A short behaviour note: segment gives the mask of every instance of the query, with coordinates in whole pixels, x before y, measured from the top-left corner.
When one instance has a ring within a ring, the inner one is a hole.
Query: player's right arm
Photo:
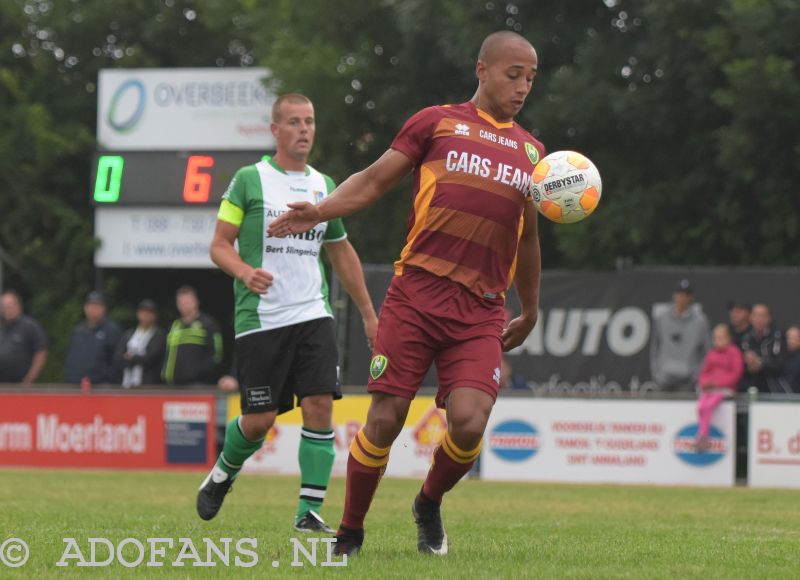
[[[268,233],[273,236],[281,237],[294,233],[301,233],[309,230],[319,223],[346,216],[366,207],[374,202],[410,172],[413,166],[412,160],[403,153],[390,148],[377,160],[367,168],[352,175],[339,185],[333,192],[317,205],[306,202],[295,202],[287,204],[291,210],[281,215],[270,223]]]
[[[234,243],[239,233],[239,227],[218,218],[210,248],[210,257],[214,263],[229,275],[239,280],[251,291],[258,294],[264,294],[271,285],[274,278],[270,273],[260,268],[255,268],[243,261],[234,247]]]
[[[256,268],[248,264],[241,258],[234,245],[240,231],[248,205],[247,174],[255,170],[252,165],[239,170],[225,192],[219,210],[214,234],[210,248],[210,256],[213,262],[229,275],[240,281],[251,291],[257,294],[264,294],[272,283],[273,278],[271,274],[260,268]]]

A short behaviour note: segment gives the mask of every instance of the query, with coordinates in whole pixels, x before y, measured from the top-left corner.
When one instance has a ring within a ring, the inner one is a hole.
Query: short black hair
[[[176,296],[183,294],[191,294],[197,297],[196,289],[192,286],[188,285],[181,285],[176,291]]]

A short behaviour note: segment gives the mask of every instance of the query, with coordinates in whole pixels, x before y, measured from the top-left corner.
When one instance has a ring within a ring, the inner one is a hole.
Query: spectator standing
[[[728,325],[733,343],[741,350],[742,346],[742,341],[745,335],[751,328],[750,322],[751,306],[749,303],[742,301],[731,301],[728,305],[728,311],[729,321]]]
[[[698,381],[700,392],[697,406],[698,420],[698,427],[696,449],[702,452],[708,450],[710,425],[714,412],[723,400],[733,395],[742,376],[744,367],[741,351],[732,341],[731,333],[728,326],[724,324],[720,324],[714,327],[712,339],[713,347],[706,355]]]
[[[782,368],[782,378],[786,386],[794,393],[800,393],[800,326],[796,325],[791,325],[786,332],[786,343],[787,349]]]
[[[692,286],[688,280],[682,279],[673,291],[671,308],[655,316],[651,333],[650,357],[652,378],[663,392],[688,392],[694,390],[704,357],[710,346],[709,328],[706,317],[698,307],[693,306],[694,295]]]
[[[779,380],[786,348],[784,336],[781,330],[774,328],[770,308],[765,304],[753,304],[750,319],[751,329],[744,336],[742,340],[742,348],[746,371],[742,387],[756,386],[759,392],[765,393],[776,392],[787,392]]]
[[[125,331],[116,349],[115,362],[118,368],[122,369],[122,386],[128,388],[143,385],[155,385],[161,383],[161,373],[166,345],[165,332],[157,324],[158,317],[156,304],[152,300],[144,299],[139,304],[137,310],[137,325]]]
[[[24,315],[21,298],[15,291],[5,291],[0,298],[0,308],[1,312],[0,323],[0,383],[20,383],[27,386],[36,381],[46,362],[48,353],[46,336],[42,328],[33,318]]]
[[[81,383],[82,379],[86,378],[93,384],[118,383],[113,364],[115,350],[121,334],[119,326],[107,316],[107,308],[105,296],[100,291],[92,291],[87,296],[84,306],[85,319],[73,329],[69,345],[65,368],[65,382],[75,384]]]
[[[217,323],[213,318],[201,312],[199,300],[195,289],[189,286],[182,286],[176,292],[176,305],[181,317],[174,321],[167,336],[167,348],[162,377],[168,385],[215,385],[219,376],[219,366],[222,360],[222,337]]]

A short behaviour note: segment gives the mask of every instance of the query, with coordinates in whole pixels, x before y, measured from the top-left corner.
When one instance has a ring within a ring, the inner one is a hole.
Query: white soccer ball
[[[600,175],[594,164],[584,155],[571,151],[559,151],[548,154],[535,166],[532,176],[532,198],[539,212],[550,220],[559,223],[573,223],[583,220],[596,210],[601,196],[602,184]]]

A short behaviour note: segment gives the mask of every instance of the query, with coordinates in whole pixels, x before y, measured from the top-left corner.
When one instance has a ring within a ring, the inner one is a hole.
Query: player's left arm
[[[357,253],[348,239],[324,243],[324,247],[333,267],[335,273],[361,313],[368,342],[371,349],[377,332],[378,319],[366,286],[362,266]]]
[[[514,283],[522,309],[520,316],[512,320],[502,333],[503,350],[508,351],[522,344],[535,326],[538,316],[540,279],[541,275],[541,258],[538,231],[538,214],[533,203],[529,201],[525,203],[523,231],[518,244],[517,261]]]

